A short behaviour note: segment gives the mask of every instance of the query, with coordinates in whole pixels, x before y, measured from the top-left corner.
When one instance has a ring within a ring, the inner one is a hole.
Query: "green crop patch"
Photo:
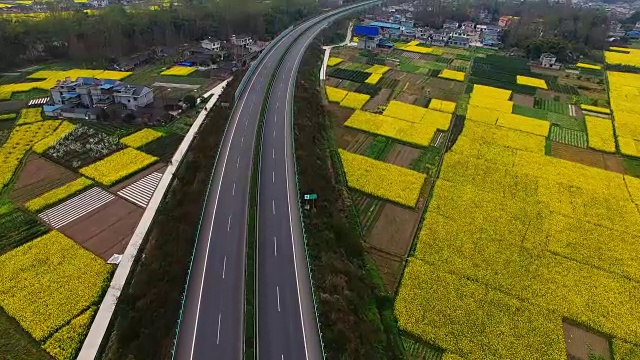
[[[587,133],[571,129],[567,129],[556,125],[551,127],[549,136],[550,140],[562,143],[571,145],[582,148],[587,148],[588,144],[587,139]]]
[[[544,110],[529,107],[517,104],[513,104],[512,113],[520,115],[538,119],[543,120],[548,120],[548,112]]]
[[[565,115],[553,112],[548,112],[548,116],[547,120],[554,124],[566,129],[570,129],[583,132],[586,132],[586,126],[584,120],[580,119],[574,118],[568,115]]]
[[[569,115],[569,109],[568,105],[559,101],[543,99],[541,98],[535,98],[534,108],[540,109],[560,114]]]
[[[365,81],[371,74],[363,71],[357,70],[351,70],[340,68],[333,68],[328,71],[328,76],[360,83],[366,82]]]
[[[32,215],[17,209],[14,209],[0,215],[0,254],[4,253],[29,241],[47,232],[47,227],[43,225]]]

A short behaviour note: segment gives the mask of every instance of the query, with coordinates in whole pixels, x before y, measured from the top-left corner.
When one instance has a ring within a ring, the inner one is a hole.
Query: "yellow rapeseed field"
[[[370,99],[370,95],[362,94],[354,92],[349,92],[341,102],[339,106],[355,109],[361,109],[366,103]]]
[[[363,71],[368,72],[374,74],[383,74],[390,70],[390,67],[383,65],[374,65]]]
[[[434,126],[438,129],[443,130],[448,130],[449,128],[452,116],[447,113],[430,109],[426,109],[426,113],[421,120],[421,124],[429,125],[430,126]]]
[[[101,183],[108,186],[113,184],[117,181],[157,161],[158,158],[139,151],[132,148],[127,148],[111,155],[104,159],[80,169],[80,173]]]
[[[110,71],[86,69],[73,69],[69,70],[44,70],[38,71],[28,76],[31,79],[43,79],[38,81],[0,85],[0,100],[7,100],[11,98],[12,93],[23,92],[29,91],[35,89],[39,89],[48,91],[56,85],[56,81],[68,78],[74,80],[80,77],[92,77],[106,79],[120,80],[132,74],[131,72]]]
[[[602,69],[602,67],[598,65],[596,65],[585,63],[580,63],[582,62],[578,63],[577,62],[576,66],[581,68],[598,70]]]
[[[330,102],[335,102],[340,103],[346,97],[349,92],[345,90],[333,87],[327,86],[325,86],[326,94],[327,92],[327,97]]]
[[[474,84],[472,94],[480,98],[491,98],[499,100],[509,100],[511,96],[511,91],[503,89],[482,85]]]
[[[18,321],[38,342],[43,340],[77,316],[91,305],[96,303],[102,291],[107,284],[111,271],[111,266],[57,231],[53,231],[43,236],[5,254],[0,257],[0,304],[7,313]]]
[[[42,347],[57,360],[73,360],[82,343],[82,342],[89,330],[91,323],[96,312],[96,307],[91,307],[81,315],[74,319],[67,325],[51,336]]]
[[[47,150],[47,149],[55,144],[67,134],[75,128],[74,124],[67,121],[63,121],[57,129],[52,133],[48,136],[41,140],[32,147],[32,150],[36,152],[41,154]]]
[[[120,139],[121,143],[130,147],[137,148],[146,144],[163,136],[165,134],[152,129],[146,128]]]
[[[186,76],[192,73],[196,70],[194,67],[180,66],[174,66],[162,72],[161,71],[161,75],[182,76]]]
[[[337,65],[342,62],[344,61],[344,59],[337,57],[329,57],[327,65],[329,66],[333,66]]]
[[[550,127],[550,123],[547,121],[537,119],[515,114],[501,113],[497,121],[497,125],[513,129],[518,130],[529,132],[538,135],[546,137],[548,135]]]
[[[93,183],[90,179],[82,177],[62,186],[47,192],[25,203],[25,208],[33,212],[37,212],[66,198],[87,187]]]
[[[613,64],[628,65],[638,67],[640,67],[640,49],[624,48],[617,48],[613,47],[610,49],[616,50],[620,50],[628,53],[622,53],[610,51],[605,51],[605,60],[607,64]]]
[[[401,329],[420,334],[424,340],[465,356],[470,359],[566,359],[562,328],[562,319],[553,313],[505,295],[495,290],[441,270],[417,259],[410,259],[407,265],[396,301],[395,311]]]
[[[367,83],[371,84],[375,84],[381,79],[382,75],[383,74],[373,73],[364,81]]]
[[[421,46],[417,46],[418,42],[413,41],[406,44],[401,43],[397,43],[393,46],[401,50],[425,54],[440,55],[444,54],[442,50],[434,48],[430,48]]]
[[[382,115],[386,116],[401,119],[407,121],[416,123],[420,122],[427,112],[427,109],[422,107],[398,101],[391,100]]]
[[[20,116],[17,122],[18,125],[20,125],[32,123],[36,122],[41,121],[43,120],[41,112],[42,112],[42,108],[26,108],[21,111]]]
[[[588,138],[589,147],[594,149],[612,153],[615,152],[615,143],[613,133],[612,121],[610,120],[592,116],[585,116]]]
[[[502,100],[491,96],[487,94],[477,93],[473,92],[470,97],[469,105],[473,105],[489,109],[492,109],[502,113],[511,113],[513,108],[513,102],[506,100]]]
[[[467,113],[466,115],[467,119],[469,119],[489,124],[495,125],[501,113],[496,110],[470,104],[467,109]]]
[[[545,137],[467,118],[463,130],[452,149],[447,153],[421,228],[414,255],[405,271],[395,305],[395,310],[401,329],[467,359],[566,359],[561,322],[565,318],[581,323],[616,339],[615,343],[640,344],[640,308],[636,299],[640,299],[640,266],[636,254],[640,253],[640,215],[636,206],[640,201],[640,179],[544,155]]]
[[[608,72],[607,77],[609,81],[609,95],[614,117],[614,124],[621,154],[635,156],[640,156],[640,110],[637,105],[637,100],[640,95],[640,74],[625,73],[617,72]]]
[[[406,143],[423,147],[429,145],[437,129],[436,126],[423,122],[414,123],[382,115],[356,110],[345,123],[345,126],[371,133],[395,139]]]
[[[451,114],[455,111],[456,104],[457,103],[448,101],[436,99],[431,99],[428,108],[434,110]]]
[[[438,77],[459,81],[464,81],[465,73],[463,72],[446,69],[443,69],[438,76]]]
[[[588,111],[605,114],[610,114],[611,112],[611,110],[610,109],[601,107],[583,104],[581,104],[580,107],[582,109]]]
[[[33,145],[51,134],[61,122],[60,121],[42,121],[25,125],[17,126],[13,129],[5,143],[0,148],[0,176],[0,191],[6,186],[23,158]]]
[[[519,75],[517,75],[516,79],[518,84],[530,86],[539,88],[543,89],[547,89],[547,85],[545,81],[542,79]]]
[[[339,150],[340,155],[346,175],[348,185],[353,188],[378,197],[385,199],[410,207],[415,207],[417,201],[426,175],[394,165],[371,159],[367,157],[347,152],[343,150]]]

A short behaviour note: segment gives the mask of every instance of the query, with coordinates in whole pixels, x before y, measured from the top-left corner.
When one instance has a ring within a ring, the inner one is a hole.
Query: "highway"
[[[249,79],[234,108],[217,159],[211,154],[216,163],[206,200],[193,260],[185,294],[185,300],[174,354],[176,359],[242,359],[244,340],[244,280],[250,180],[257,128],[262,106],[270,80],[284,54],[297,37],[322,18],[330,16],[334,11],[303,23],[289,33],[270,49]],[[288,299],[294,289],[288,282],[283,288]],[[290,342],[283,332],[281,342]],[[308,274],[306,288],[310,295]],[[315,341],[319,343],[316,326]],[[307,347],[307,341],[298,346]],[[315,325],[315,314],[312,307],[313,319]],[[287,198],[285,194],[279,202]],[[273,359],[283,359],[279,356]],[[263,359],[272,359],[268,356]]]
[[[292,111],[296,73],[305,50],[319,32],[337,17],[331,17],[312,27],[295,42],[285,56],[275,76],[268,100],[261,143],[260,177],[258,196],[258,217],[257,308],[258,335],[257,342],[259,359],[298,359],[317,360],[323,358],[308,269],[300,215],[292,132]]]

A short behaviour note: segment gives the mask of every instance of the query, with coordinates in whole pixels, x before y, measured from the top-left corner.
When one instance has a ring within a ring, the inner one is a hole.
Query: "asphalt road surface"
[[[190,276],[188,280],[184,307],[175,352],[176,359],[242,359],[244,336],[244,280],[248,206],[252,160],[259,116],[269,81],[283,55],[296,38],[316,22],[318,17],[297,27],[272,48],[259,65],[247,84],[234,109],[220,149],[205,206]]]
[[[301,223],[292,136],[292,111],[296,73],[305,50],[318,32],[335,18],[331,17],[312,27],[295,42],[285,56],[276,74],[269,97],[262,138],[262,146],[258,200],[258,241],[257,286],[258,358],[273,360],[315,360],[323,358],[307,263]]]

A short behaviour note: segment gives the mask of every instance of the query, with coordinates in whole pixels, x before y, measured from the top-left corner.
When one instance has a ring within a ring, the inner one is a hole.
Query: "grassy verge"
[[[15,360],[31,360],[52,359],[41,347],[40,344],[29,335],[20,325],[16,320],[12,318],[0,308],[0,329],[2,332],[2,336],[0,336],[0,358]]]
[[[335,162],[337,158],[331,120],[322,105],[318,75],[322,49],[315,41],[304,56],[297,79],[294,103],[294,128],[295,150],[300,191],[315,191],[319,196],[314,209],[305,211],[303,215],[309,259],[311,267],[320,326],[327,359],[398,359],[402,357],[396,322],[392,310],[392,298],[386,295],[379,281],[376,282],[375,268],[368,265],[357,226],[357,222],[349,208],[346,187],[338,179],[340,164]]]
[[[199,136],[195,138],[181,165],[149,231],[129,279],[123,291],[112,320],[110,336],[100,358],[105,359],[170,359],[182,295],[199,224],[204,197],[214,165],[214,157],[222,141],[225,127],[232,109],[215,106],[209,114],[199,132],[208,136]],[[241,79],[243,74],[238,74],[224,90],[219,102],[232,103],[233,94]]]

